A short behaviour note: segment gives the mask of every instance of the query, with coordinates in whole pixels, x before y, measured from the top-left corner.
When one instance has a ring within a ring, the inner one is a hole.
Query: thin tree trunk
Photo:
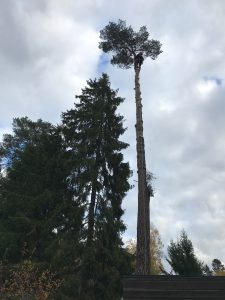
[[[87,242],[87,246],[88,244],[89,246],[93,239],[94,227],[94,215],[96,200],[96,194],[97,190],[96,188],[97,180],[95,179],[93,183],[91,195],[91,198],[88,213],[88,225]]]
[[[97,141],[97,145],[96,158],[94,169],[95,172],[94,177],[92,181],[92,187],[90,203],[88,211],[88,224],[87,241],[87,245],[91,245],[89,244],[93,241],[94,229],[94,223],[96,202],[97,188],[97,179],[98,175],[97,172],[100,154],[100,143],[101,142]]]
[[[150,227],[149,204],[149,197],[147,189],[146,172],[145,152],[143,132],[143,127],[141,95],[139,78],[140,72],[140,67],[135,66],[135,90],[136,112],[136,137],[137,159],[138,185],[138,205],[137,228],[137,249],[136,270],[136,274],[145,275],[150,274]]]

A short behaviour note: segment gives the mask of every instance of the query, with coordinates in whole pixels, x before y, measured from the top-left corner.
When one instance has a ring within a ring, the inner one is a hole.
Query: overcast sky
[[[218,258],[225,262],[225,92],[225,40],[224,36],[225,20],[225,0],[112,0],[0,0],[0,96],[1,101],[0,140],[4,133],[11,131],[12,118],[26,116],[34,120],[41,118],[54,124],[59,123],[61,112],[73,107],[75,93],[79,94],[88,79],[98,77],[105,71],[110,76],[112,88],[119,89],[119,95],[126,98],[125,102],[120,108],[120,113],[124,115],[128,129],[123,139],[131,144],[124,158],[129,161],[134,173],[131,183],[135,184],[137,179],[136,170],[135,131],[134,70],[122,70],[109,64],[109,55],[103,55],[98,48],[99,32],[110,21],[124,20],[137,31],[141,25],[146,25],[152,38],[160,40],[163,45],[163,53],[154,61],[147,59],[142,67],[141,78],[144,118],[144,127],[147,167],[156,177],[154,183],[155,197],[151,199],[151,220],[159,230],[166,249],[171,239],[176,239],[182,228],[186,230],[194,245],[199,258],[208,263],[214,258]],[[136,236],[137,190],[133,189],[127,196],[124,202],[125,213],[124,218],[127,228],[124,239]]]

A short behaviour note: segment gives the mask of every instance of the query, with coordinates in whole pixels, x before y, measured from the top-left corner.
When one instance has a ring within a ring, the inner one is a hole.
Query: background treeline
[[[222,262],[218,259],[213,259],[210,267],[202,261],[198,259],[197,255],[195,254],[194,247],[191,240],[188,237],[186,232],[183,229],[176,241],[171,241],[167,248],[167,252],[168,258],[167,256],[166,260],[171,268],[170,273],[164,272],[165,274],[170,275],[174,275],[197,276],[225,276],[225,268]]]

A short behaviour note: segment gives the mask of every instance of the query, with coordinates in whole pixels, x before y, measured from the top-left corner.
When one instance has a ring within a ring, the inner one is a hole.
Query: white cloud
[[[210,81],[208,82],[202,82],[198,84],[197,88],[200,94],[204,96],[206,96],[212,91],[216,88],[216,84],[214,82]]]

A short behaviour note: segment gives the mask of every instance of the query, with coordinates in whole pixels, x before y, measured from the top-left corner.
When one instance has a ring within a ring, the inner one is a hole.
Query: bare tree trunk
[[[90,245],[93,240],[94,228],[94,214],[96,202],[96,194],[97,190],[96,188],[97,180],[95,179],[93,183],[91,195],[91,198],[88,213],[88,224],[87,241],[87,245]]]
[[[137,160],[138,184],[138,205],[137,228],[137,249],[136,270],[136,274],[145,275],[150,274],[150,223],[149,206],[149,202],[150,198],[147,190],[146,171],[145,152],[143,132],[143,127],[141,95],[139,78],[140,72],[140,66],[135,66],[135,90],[136,112],[136,138]]]
[[[88,247],[92,242],[93,240],[95,221],[95,210],[96,204],[97,186],[97,181],[98,175],[97,173],[99,160],[100,154],[100,139],[98,139],[96,145],[97,148],[96,153],[96,159],[94,169],[96,173],[94,175],[92,179],[92,187],[90,203],[88,211],[88,224],[87,239],[87,243]]]

